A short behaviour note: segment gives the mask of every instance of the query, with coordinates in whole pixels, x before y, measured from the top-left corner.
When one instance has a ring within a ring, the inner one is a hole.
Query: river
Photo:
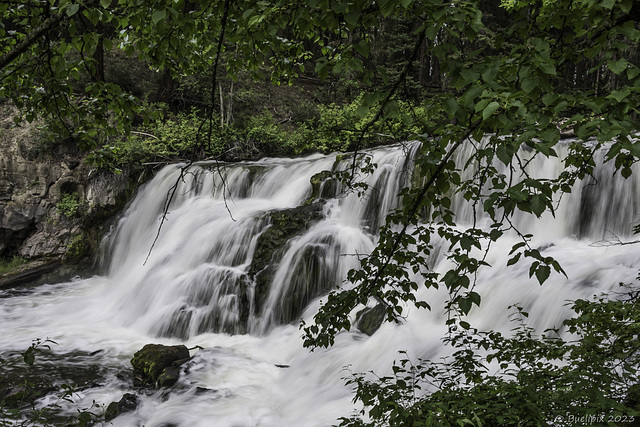
[[[400,349],[413,358],[432,358],[441,356],[441,338],[445,331],[443,306],[446,296],[443,290],[420,289],[418,294],[432,305],[432,311],[410,309],[404,324],[384,324],[372,337],[355,330],[339,334],[333,347],[310,352],[303,348],[298,322],[283,324],[281,312],[293,295],[306,294],[311,297],[297,297],[306,307],[292,315],[310,322],[325,292],[343,281],[348,270],[358,265],[358,254],[367,254],[376,243],[376,228],[389,210],[398,206],[397,192],[410,182],[418,143],[376,149],[367,153],[378,166],[374,174],[360,177],[371,187],[363,197],[326,187],[320,211],[322,217],[281,248],[281,258],[270,279],[271,286],[259,305],[249,272],[260,234],[271,225],[265,213],[298,207],[311,195],[310,177],[335,166],[346,169],[349,159],[341,163],[335,155],[227,164],[204,163],[191,166],[179,180],[182,165],[168,165],[140,189],[103,244],[103,274],[66,283],[48,284],[31,289],[2,291],[0,302],[0,357],[13,357],[37,338],[55,340],[50,357],[42,362],[68,366],[101,366],[101,379],[73,396],[74,403],[61,402],[63,410],[71,414],[96,402],[105,405],[132,390],[129,362],[135,352],[148,343],[185,344],[193,355],[173,392],[142,393],[139,409],[112,420],[115,426],[328,426],[353,412],[352,393],[344,384],[346,369],[387,374]],[[569,277],[553,273],[543,287],[530,277],[526,261],[507,268],[508,253],[518,236],[506,236],[492,246],[486,261],[494,267],[481,270],[476,286],[484,301],[468,315],[471,323],[481,329],[509,330],[507,306],[520,302],[531,315],[531,325],[539,329],[557,326],[572,313],[565,302],[615,289],[619,283],[635,281],[640,265],[638,246],[602,244],[603,239],[631,240],[630,231],[640,212],[640,179],[637,171],[627,181],[606,164],[596,178],[586,178],[559,202],[555,217],[547,213],[539,220],[529,215],[517,215],[517,226],[536,235],[531,244],[559,261]],[[563,169],[559,159],[539,157],[529,165],[537,176],[553,176]],[[461,225],[472,220],[473,212],[458,197],[454,207]],[[448,261],[434,254],[435,271],[445,271]],[[161,221],[168,194],[174,193],[165,221]],[[40,406],[55,402],[55,393],[39,401]],[[457,161],[461,164],[468,152],[461,150]]]

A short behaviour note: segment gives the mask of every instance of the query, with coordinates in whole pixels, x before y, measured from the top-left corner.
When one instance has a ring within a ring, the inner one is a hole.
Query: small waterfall
[[[555,215],[547,210],[539,220],[528,213],[517,211],[513,222],[522,232],[533,234],[537,239],[551,241],[558,238],[567,237],[584,238],[598,240],[629,235],[634,224],[640,220],[640,168],[637,163],[632,167],[633,173],[631,177],[626,179],[616,172],[614,162],[605,162],[606,149],[600,149],[594,154],[595,174],[575,183],[570,193],[566,193],[554,202]],[[558,157],[546,157],[527,148],[520,150],[519,154],[527,175],[535,179],[556,179],[564,169],[563,159],[567,157],[571,140],[559,142],[556,148]],[[463,225],[472,223],[474,213],[471,205],[465,202],[461,194],[454,196],[454,210],[458,223]],[[511,169],[498,160],[491,165],[496,168],[498,173],[512,178],[514,185],[524,178],[524,174],[521,170]],[[467,144],[460,147],[455,156],[456,165],[465,165],[475,150],[474,145]],[[479,203],[476,215],[481,224],[483,220],[489,220]],[[472,179],[475,171],[471,166],[462,173],[463,179]]]
[[[233,164],[200,163],[182,172],[183,165],[168,166],[146,185],[124,215],[110,241],[111,264],[108,272],[115,284],[109,298],[111,311],[119,313],[120,321],[157,336],[186,338],[208,332],[265,334],[278,325],[297,322],[309,303],[341,284],[349,270],[358,266],[358,255],[367,254],[376,242],[376,231],[389,211],[398,206],[397,194],[412,178],[413,162],[420,145],[415,143],[405,147],[390,147],[365,153],[377,167],[374,173],[365,177],[368,189],[363,196],[344,192],[342,184],[326,177],[328,172],[351,168],[352,157],[333,156],[298,159],[267,159],[257,162]],[[558,239],[574,236],[601,239],[609,235],[626,235],[640,211],[640,189],[637,172],[628,182],[614,172],[613,165],[608,163],[598,169],[598,175],[576,183],[572,191],[558,200],[554,219],[549,211],[539,219],[519,212],[514,221],[523,232],[532,232],[542,245],[550,245]],[[531,152],[519,153],[528,164],[527,173],[536,178],[552,178],[560,173],[567,144],[560,145],[560,158],[531,157]],[[472,223],[474,213],[460,195],[455,195],[453,208],[461,225]],[[317,192],[325,196],[324,204],[311,202],[313,177],[325,175]],[[457,164],[464,165],[474,148],[469,144],[457,152]],[[173,194],[165,221],[159,234],[158,230],[166,201]],[[513,173],[504,164],[495,162],[500,174]],[[152,251],[151,245],[157,233],[159,238]],[[473,172],[467,169],[464,173],[468,179]],[[480,224],[486,215],[479,211]],[[597,162],[603,162],[602,154],[598,153]]]
[[[366,177],[369,188],[363,197],[343,191],[343,186],[334,179],[324,179],[318,191],[329,199],[302,206],[312,194],[311,180],[314,175],[351,168],[352,157],[328,156],[289,160],[275,159],[230,165],[199,163],[183,171],[184,165],[168,166],[146,185],[122,217],[108,245],[111,261],[108,272],[115,284],[110,297],[111,310],[118,312],[120,321],[157,336],[186,338],[207,332],[266,334],[274,326],[298,321],[305,307],[313,300],[340,284],[348,270],[358,265],[358,254],[367,254],[376,240],[375,231],[388,211],[398,206],[397,192],[409,183],[413,158],[419,145],[414,143],[406,147],[387,148],[365,153],[378,166],[374,174]],[[173,194],[166,217],[158,234],[166,201]],[[278,247],[271,247],[271,239],[278,241]],[[289,234],[281,237],[283,225]],[[157,235],[157,241],[151,251],[151,244]]]

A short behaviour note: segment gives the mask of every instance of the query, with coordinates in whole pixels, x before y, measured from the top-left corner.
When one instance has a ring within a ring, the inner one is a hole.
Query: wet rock
[[[337,186],[334,172],[326,170],[315,174],[310,178],[311,190],[311,194],[307,200],[302,205],[309,205],[320,198],[324,198],[335,197],[335,194]]]
[[[4,288],[20,286],[28,283],[32,283],[46,274],[51,273],[55,270],[60,267],[61,263],[56,260],[41,259],[29,263],[19,267],[7,274],[0,275],[0,289]]]
[[[202,387],[196,387],[195,394],[196,395],[203,395],[216,394],[219,392],[218,391],[213,389]]]
[[[363,333],[370,336],[374,334],[380,327],[385,318],[385,309],[382,304],[378,304],[372,308],[367,307],[356,314],[356,327]]]
[[[157,379],[156,383],[159,388],[164,388],[172,386],[178,381],[180,374],[180,370],[179,366],[169,366],[164,369]]]
[[[180,371],[179,366],[190,358],[188,348],[183,345],[168,346],[159,344],[147,344],[142,349],[135,353],[131,363],[134,369],[134,384],[140,386],[154,386],[159,388],[168,387],[176,383],[179,377]]]
[[[290,209],[270,211],[265,215],[271,225],[258,237],[254,254],[249,270],[249,276],[255,283],[255,312],[260,313],[267,296],[278,265],[286,249],[289,240],[305,232],[324,217],[323,210],[324,200]]]
[[[111,402],[106,409],[105,414],[105,421],[108,422],[125,413],[133,411],[138,407],[139,403],[139,399],[137,395],[130,393],[125,393],[119,402]]]

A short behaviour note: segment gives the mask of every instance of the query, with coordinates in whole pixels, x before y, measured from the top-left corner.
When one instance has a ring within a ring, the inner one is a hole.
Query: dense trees
[[[421,274],[426,286],[445,286],[450,294],[448,308],[454,317],[463,315],[482,299],[473,286],[473,276],[487,264],[477,255],[508,232],[517,232],[510,220],[517,211],[539,216],[553,209],[560,194],[571,191],[571,184],[595,171],[594,152],[602,149],[625,178],[640,155],[638,112],[640,97],[639,4],[631,0],[481,1],[459,0],[277,0],[271,1],[63,0],[20,2],[5,1],[0,4],[0,97],[9,98],[23,109],[27,121],[43,115],[57,134],[74,138],[89,148],[101,145],[106,136],[127,132],[136,117],[145,118],[145,105],[107,77],[107,54],[135,55],[157,73],[162,89],[155,99],[166,99],[166,92],[185,76],[207,73],[211,78],[206,120],[199,129],[198,144],[205,147],[218,123],[224,100],[219,79],[250,75],[286,84],[301,76],[357,82],[356,90],[363,93],[356,115],[363,118],[347,148],[358,152],[368,131],[377,123],[392,119],[420,129],[414,137],[425,142],[419,163],[420,185],[403,190],[404,207],[390,215],[375,249],[349,277],[352,286],[331,294],[311,325],[304,325],[306,346],[330,346],[337,332],[350,328],[350,312],[373,297],[385,304],[389,321],[403,316],[406,302],[427,308],[427,302],[415,300],[418,284],[410,278],[410,270]],[[555,177],[538,179],[526,173],[520,151],[524,147],[538,156],[558,156],[557,146],[563,132],[575,136],[563,161],[565,169]],[[522,235],[506,263],[527,262],[531,273],[542,283],[552,274],[563,273],[561,265],[529,245],[530,236]],[[488,213],[492,226],[459,228],[451,208],[452,190],[463,196],[467,203]],[[442,275],[424,268],[436,235],[448,241],[452,268]],[[477,143],[466,165],[466,179],[451,157],[469,138]],[[405,99],[421,105],[421,113],[399,106]],[[511,175],[499,172],[496,161],[510,167]],[[371,391],[360,381],[360,393]]]

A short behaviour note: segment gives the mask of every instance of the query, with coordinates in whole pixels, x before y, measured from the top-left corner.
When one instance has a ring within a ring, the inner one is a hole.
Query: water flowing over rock
[[[406,316],[399,324],[379,323],[384,310],[373,298],[354,310],[350,319],[360,330],[337,334],[335,346],[310,353],[302,347],[297,319],[310,323],[326,293],[339,286],[348,286],[346,275],[376,245],[378,229],[389,211],[399,206],[398,192],[407,184],[420,185],[412,166],[420,145],[406,144],[365,152],[378,167],[371,176],[360,176],[369,186],[363,197],[347,191],[327,173],[348,170],[353,159],[318,155],[296,159],[271,159],[233,164],[198,163],[181,172],[185,165],[169,165],[143,186],[104,242],[103,255],[109,264],[105,275],[61,284],[45,285],[21,294],[0,289],[1,348],[19,353],[34,335],[53,337],[64,352],[104,349],[99,364],[109,367],[108,373],[127,371],[132,354],[151,341],[170,346],[201,347],[187,364],[177,369],[171,361],[149,381],[155,384],[168,366],[181,385],[170,392],[140,393],[137,409],[119,414],[113,425],[132,426],[298,426],[323,427],[352,412],[352,390],[344,386],[345,365],[353,371],[390,375],[400,349],[412,360],[444,358],[441,339],[445,335],[447,288],[426,289],[419,274],[409,274],[418,285],[417,298],[430,303],[431,311],[407,307]],[[507,307],[519,303],[530,315],[529,324],[538,331],[560,326],[572,313],[565,302],[618,289],[618,283],[636,280],[640,263],[640,253],[633,245],[601,246],[592,244],[614,233],[621,239],[630,239],[630,226],[640,215],[640,175],[637,165],[628,181],[614,173],[614,165],[606,164],[596,176],[579,182],[555,204],[555,217],[546,212],[541,218],[518,214],[513,220],[521,232],[535,234],[529,245],[558,260],[568,276],[552,273],[542,287],[529,274],[530,262],[506,266],[512,246],[521,240],[519,235],[507,233],[487,251],[485,261],[493,267],[479,270],[473,287],[482,297],[482,306],[473,308],[467,318],[474,328],[510,333]],[[72,413],[96,400],[103,403],[119,400],[131,388],[130,379],[108,374],[99,386],[84,390],[80,401],[64,410]],[[451,194],[452,209],[461,227],[491,225],[479,205],[475,210],[464,202],[462,194]],[[520,153],[535,178],[552,177],[564,168],[561,160]],[[449,247],[433,238],[434,253],[424,263],[438,275],[452,267],[445,254]],[[455,160],[458,165],[466,164],[470,151],[461,146]],[[628,399],[636,403],[636,389],[628,392]],[[510,171],[498,162],[495,167],[507,175]],[[560,159],[566,154],[561,143],[557,148]],[[174,194],[163,219],[168,194]],[[594,161],[602,163],[602,153],[595,153]]]
[[[281,260],[287,248],[288,242],[293,238],[300,235],[309,230],[311,226],[323,218],[323,202],[315,202],[315,203],[294,208],[271,211],[266,214],[269,225],[258,237],[254,254],[248,271],[249,277],[254,282],[254,302],[255,312],[259,314],[263,311],[265,301],[267,300],[271,285]],[[291,308],[287,314],[283,313],[282,322],[287,323],[296,319],[300,315],[302,310],[311,299],[319,295],[306,294],[305,289],[298,289],[294,287],[288,294],[289,298],[297,299],[300,304],[286,304]],[[318,272],[294,271],[293,275],[302,280],[309,280],[316,276]],[[313,254],[303,255],[303,264],[308,265],[314,262],[308,258],[315,256]]]

